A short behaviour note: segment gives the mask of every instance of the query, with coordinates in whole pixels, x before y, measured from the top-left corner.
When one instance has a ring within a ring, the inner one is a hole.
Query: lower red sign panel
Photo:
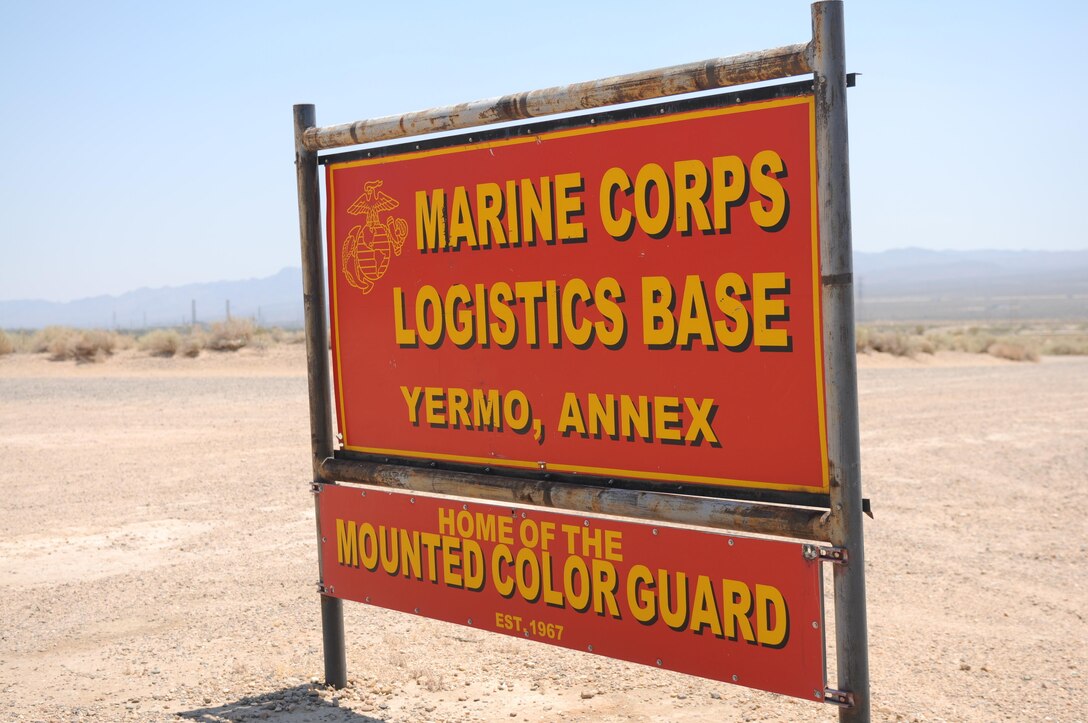
[[[812,700],[822,700],[825,681],[821,568],[818,561],[805,559],[802,544],[660,525],[654,525],[376,489],[327,485],[320,491],[323,579],[329,595],[643,664]]]

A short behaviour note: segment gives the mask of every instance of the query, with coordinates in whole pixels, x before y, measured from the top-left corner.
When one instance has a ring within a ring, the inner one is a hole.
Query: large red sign
[[[365,453],[645,480],[813,492],[828,491],[819,300],[813,100],[803,97],[702,110],[440,147],[328,164],[327,175],[330,296],[338,418],[345,448]]]
[[[325,485],[320,493],[322,577],[328,595],[612,657],[802,698],[822,700],[825,683],[821,568],[819,560],[807,559],[800,544],[666,526],[637,523],[381,490]]]

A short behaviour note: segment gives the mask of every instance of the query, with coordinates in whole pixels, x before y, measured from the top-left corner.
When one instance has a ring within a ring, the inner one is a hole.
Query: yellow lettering
[[[443,189],[435,189],[429,199],[427,192],[422,190],[417,191],[415,195],[417,239],[417,249],[421,252],[436,251],[447,246],[447,231],[445,223],[445,194]]]
[[[784,175],[785,166],[779,154],[772,150],[765,150],[756,154],[751,164],[753,172],[751,177],[752,187],[764,198],[749,203],[753,220],[764,230],[778,230],[787,218],[788,210],[788,198],[784,189],[778,178]]]
[[[713,189],[712,198],[715,227],[722,233],[728,233],[730,229],[730,210],[732,206],[738,205],[747,191],[747,170],[738,156],[727,156],[715,157],[712,162],[712,179]]]

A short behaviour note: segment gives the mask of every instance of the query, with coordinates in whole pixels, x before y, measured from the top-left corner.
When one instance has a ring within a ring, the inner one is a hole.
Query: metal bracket
[[[826,688],[824,690],[824,702],[836,705],[842,708],[854,708],[854,695],[852,692]]]
[[[320,494],[324,485],[321,483],[315,482],[311,482],[310,486],[310,490],[312,494]]]
[[[842,547],[823,546],[806,544],[802,546],[802,554],[805,559],[810,560],[819,560],[836,564],[847,564],[849,558],[847,549]]]
[[[319,581],[316,583],[317,591],[321,594],[330,594],[334,593],[334,587],[330,586],[327,587],[323,582]]]

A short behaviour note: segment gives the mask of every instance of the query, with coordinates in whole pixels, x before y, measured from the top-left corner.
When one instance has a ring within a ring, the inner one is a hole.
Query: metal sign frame
[[[833,564],[838,688],[825,690],[825,700],[840,706],[840,721],[866,721],[870,715],[866,605],[854,323],[843,3],[839,0],[823,0],[812,4],[812,39],[806,43],[434,109],[325,127],[317,126],[314,105],[295,105],[294,123],[304,295],[314,492],[337,482],[355,482],[436,493],[603,513],[827,542],[838,552]],[[548,479],[529,479],[344,458],[334,454],[320,194],[317,151],[551,115],[808,74],[812,74],[815,99],[817,188],[826,419],[830,480],[826,509],[762,504],[759,500],[696,498],[653,490],[595,487]],[[347,683],[342,601],[326,593],[320,583],[326,683],[340,688]]]
[[[359,165],[370,169],[390,158],[395,164],[412,162],[422,154],[467,152],[485,145],[490,149],[527,138],[548,139],[552,133],[561,137],[552,142],[561,144],[581,132],[607,135],[610,127],[626,128],[630,134],[633,124],[683,123],[677,118],[704,114],[725,117],[734,106],[747,106],[754,115],[774,111],[769,104],[778,101],[794,102],[813,97],[813,81],[800,81],[639,106],[486,130],[476,129],[431,140],[413,139],[405,142],[319,156],[318,162],[326,171]],[[410,466],[441,470],[481,473],[485,468],[501,476],[620,489],[657,491],[827,508],[830,500],[826,490],[810,489],[786,491],[773,484],[713,483],[680,474],[663,467],[661,471],[675,474],[657,474],[652,480],[626,476],[615,468],[606,474],[581,468],[574,472],[563,469],[560,459],[543,451],[531,459],[538,462],[515,466],[483,460],[476,462],[451,460],[449,454],[405,456],[388,450],[365,450],[353,446],[350,437],[342,427],[341,449],[334,451],[335,459]],[[337,294],[332,294],[332,344],[335,368],[341,364],[337,394],[344,394],[342,388],[349,366],[339,361],[338,328],[350,324],[353,334],[359,320],[358,309],[352,314],[338,313]],[[330,213],[343,202],[342,193],[327,184],[326,189]],[[329,241],[326,252],[332,257],[330,271],[339,266],[339,241]],[[819,380],[818,400],[822,390],[822,350],[817,349],[818,361],[813,370]],[[806,271],[813,282],[814,294],[819,294],[815,264]],[[368,404],[362,414],[380,414]],[[381,353],[365,342],[368,355]],[[342,418],[345,413],[343,400],[337,410]],[[539,460],[549,459],[544,471]],[[818,321],[818,304],[814,303],[814,313]],[[853,77],[848,75],[848,86],[853,84]]]

